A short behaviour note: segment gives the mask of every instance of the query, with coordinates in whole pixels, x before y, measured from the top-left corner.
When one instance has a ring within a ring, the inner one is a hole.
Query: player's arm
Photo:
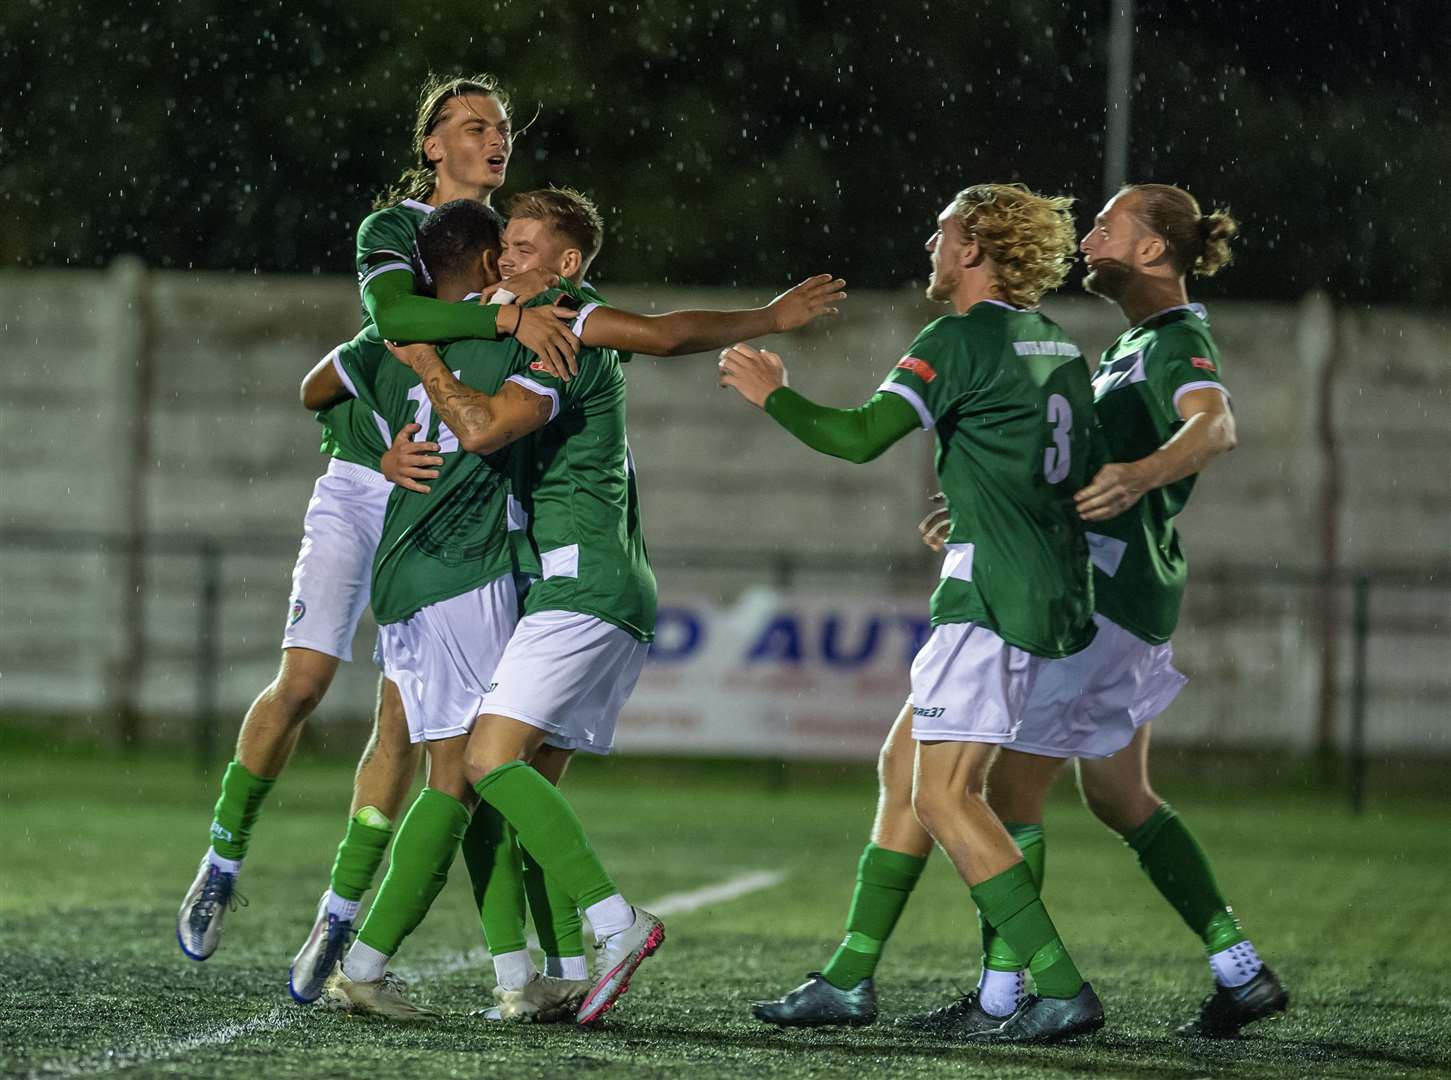
[[[303,379],[300,388],[300,399],[304,408],[314,412],[325,410],[355,395],[343,380],[335,362],[338,350],[334,350],[321,359]]]
[[[1200,472],[1215,458],[1234,449],[1237,442],[1235,421],[1226,395],[1220,388],[1206,386],[1182,393],[1175,406],[1184,423],[1174,435],[1152,454],[1133,462],[1111,463],[1100,468],[1089,485],[1075,494],[1075,503],[1080,516],[1087,521],[1101,521],[1117,516],[1130,508],[1146,493]]]
[[[720,353],[719,384],[736,390],[744,398],[766,412],[797,439],[818,452],[860,464],[872,460],[921,424],[913,406],[897,394],[880,391],[862,406],[852,409],[829,408],[812,402],[787,386],[787,371],[778,355],[739,343]]]
[[[506,381],[496,394],[489,394],[461,383],[445,365],[432,345],[401,346],[389,341],[388,347],[395,357],[408,366],[417,374],[438,416],[457,437],[462,448],[470,453],[491,454],[542,427],[552,419],[558,407],[558,398],[536,392],[512,381]]]
[[[363,301],[384,340],[408,342],[433,342],[472,338],[495,339],[509,335],[550,364],[568,368],[579,350],[579,340],[549,307],[525,308],[512,305],[449,303],[413,293],[413,272],[400,268],[376,274],[368,279],[362,290]]]
[[[581,341],[586,345],[664,357],[690,354],[717,349],[736,341],[798,329],[823,316],[838,313],[834,305],[846,297],[844,280],[824,274],[813,276],[759,308],[727,310],[682,310],[656,315],[644,315],[598,305],[582,312],[575,324]]]

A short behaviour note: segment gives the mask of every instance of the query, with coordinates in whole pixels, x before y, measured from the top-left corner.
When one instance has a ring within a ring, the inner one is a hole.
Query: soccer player
[[[983,797],[985,778],[997,746],[1014,738],[1033,680],[1046,662],[1086,648],[1094,636],[1088,550],[1072,497],[1090,475],[1094,420],[1087,364],[1060,328],[1032,308],[1067,275],[1075,246],[1069,199],[1038,196],[1019,185],[982,184],[962,190],[942,212],[928,245],[933,269],[927,297],[950,304],[952,312],[925,327],[871,400],[856,410],[823,408],[789,388],[780,357],[741,344],[721,354],[721,380],[813,449],[855,462],[870,461],[918,426],[937,433],[936,465],[951,518],[939,587],[932,596],[932,634],[913,662],[910,697],[887,737],[880,760],[881,793],[875,827],[861,860],[845,939],[825,969],[778,1001],[756,1003],[755,1016],[779,1025],[867,1024],[877,1015],[871,974],[935,840],[950,857],[987,922],[1028,961],[1038,994],[993,1029],[970,1036],[979,1041],[1048,1041],[1095,1030],[1104,1024],[1101,1003],[1074,964],[1051,921],[1024,858]]]
[[[390,490],[373,436],[373,416],[350,399],[321,414],[329,471],[317,481],[304,521],[304,538],[293,574],[293,588],[279,674],[250,707],[239,732],[236,755],[224,774],[211,828],[211,843],[178,914],[177,937],[183,952],[194,960],[207,960],[219,944],[224,915],[235,902],[235,886],[260,808],[295,747],[303,725],[329,687],[340,660],[350,660],[350,643],[368,599],[369,570]],[[414,293],[413,236],[435,200],[464,197],[486,202],[503,182],[511,147],[507,96],[492,75],[428,80],[420,97],[414,133],[415,164],[380,202],[389,204],[365,220],[358,230],[357,264],[365,322],[377,321],[382,332],[404,340],[471,335],[496,336],[498,306],[446,304]],[[335,864],[330,889],[320,901],[312,933],[299,958],[331,951],[334,960],[392,834],[392,824],[415,772],[416,758],[401,735],[405,728],[396,688],[380,684],[378,721],[358,769],[351,819]],[[550,363],[561,363],[579,344],[551,312],[513,307],[505,315],[508,331]],[[392,452],[406,470],[417,451],[407,431],[399,431]],[[289,982],[298,1000],[313,1000],[321,989],[320,979]]]
[[[1199,471],[1235,446],[1235,425],[1206,311],[1187,300],[1186,276],[1211,276],[1229,263],[1237,224],[1224,210],[1205,215],[1191,194],[1172,185],[1146,184],[1127,187],[1105,205],[1080,245],[1089,267],[1085,289],[1118,304],[1130,326],[1106,351],[1093,378],[1097,413],[1112,459],[1075,498],[1089,531],[1094,568],[1097,636],[1089,648],[1045,667],[1033,689],[1021,727],[996,761],[990,777],[989,801],[1017,841],[1040,883],[1044,863],[1043,814],[1045,797],[1064,759],[1075,758],[1083,798],[1093,814],[1122,837],[1156,887],[1204,944],[1216,987],[1178,1034],[1223,1037],[1288,1008],[1288,994],[1274,973],[1261,961],[1219,888],[1208,859],[1183,819],[1152,790],[1147,772],[1151,721],[1175,699],[1186,679],[1173,668],[1171,642],[1188,570],[1174,519],[1187,502]],[[1022,997],[1022,965],[1013,949],[985,923],[983,969],[977,990],[940,1013],[956,1027],[985,1026],[1016,1009]],[[930,545],[946,521],[939,513],[922,523]]]
[[[742,336],[794,330],[837,310],[833,305],[845,298],[842,280],[816,274],[760,308],[727,311],[685,310],[649,317],[600,305],[598,294],[579,285],[603,242],[603,222],[592,202],[569,189],[544,189],[519,196],[511,206],[538,228],[539,249],[549,260],[516,260],[509,268],[508,287],[519,290],[521,281],[554,280],[556,267],[575,301],[584,303],[577,313],[547,306],[525,310],[565,313],[593,345],[665,356],[716,348]],[[539,980],[525,945],[522,898],[527,892],[545,959],[544,975],[577,983],[587,975],[578,911],[568,897],[547,881],[528,852],[519,853],[512,831],[502,820],[485,823],[486,813],[477,816],[463,849],[475,881],[486,938],[494,957],[500,1018],[539,1017],[557,1004],[557,983]],[[364,891],[371,883],[378,864],[375,858],[348,877],[349,906],[339,912],[330,896],[321,901],[312,930],[292,966],[290,985],[297,1000],[315,1000],[336,962]],[[426,494],[436,458],[417,456],[404,460],[399,475],[389,477],[407,489]],[[546,746],[530,762],[554,784],[561,778],[570,753]],[[365,408],[354,418],[366,435],[376,422]],[[349,834],[363,833],[364,824],[349,823]],[[511,850],[523,861],[518,867],[510,859]],[[389,722],[389,731],[402,725],[401,719]],[[435,444],[419,444],[432,453]]]
[[[449,369],[465,341],[438,351],[429,345],[397,350],[419,376],[435,412],[466,452],[490,454],[538,430],[529,447],[527,490],[519,489],[543,575],[526,596],[524,615],[482,694],[463,764],[476,795],[504,816],[547,876],[560,884],[590,921],[598,940],[597,970],[576,1016],[581,1024],[597,1019],[623,994],[635,969],[665,938],[660,920],[626,903],[591,848],[573,811],[555,787],[528,763],[541,747],[608,753],[616,719],[640,672],[654,628],[655,584],[645,554],[638,501],[626,445],[624,380],[615,353],[595,351],[568,383],[540,369],[527,354],[516,353],[513,373],[495,395],[467,386]],[[401,1017],[420,1012],[383,981],[387,963],[401,936],[378,942],[373,926],[402,921],[404,933],[420,920],[433,896],[418,885],[440,880],[448,863],[436,856],[429,875],[409,866],[394,879],[402,857],[400,838],[393,865],[365,925],[329,990],[355,1008]],[[452,203],[428,229],[457,240],[464,259],[436,257],[439,296],[456,296],[488,284],[490,253],[480,259],[451,219],[466,223],[473,204]],[[467,813],[455,813],[453,835],[460,835]]]

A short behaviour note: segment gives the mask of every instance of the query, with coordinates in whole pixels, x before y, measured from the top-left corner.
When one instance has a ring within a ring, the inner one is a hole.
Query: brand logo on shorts
[[[913,716],[929,719],[939,718],[944,715],[946,710],[945,707],[927,707],[913,706]]]
[[[306,606],[303,600],[299,599],[292,604],[289,619],[289,625],[296,625],[304,616],[306,612]]]
[[[937,378],[937,373],[927,361],[907,355],[903,357],[895,367],[909,371],[921,378],[923,382],[929,383]]]
[[[489,683],[485,688],[485,693],[491,693],[495,690],[498,685],[497,681]]]

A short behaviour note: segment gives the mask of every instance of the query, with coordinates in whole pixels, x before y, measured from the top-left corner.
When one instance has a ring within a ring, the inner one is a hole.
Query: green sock
[[[1069,955],[1043,905],[1026,862],[1018,862],[1007,870],[972,887],[971,894],[983,916],[993,926],[1018,956],[1029,958],[1027,966],[1033,977],[1037,992],[1045,997],[1066,998],[1074,997],[1085,983]]]
[[[338,848],[331,875],[330,888],[336,896],[352,901],[360,901],[372,884],[393,834],[392,822],[374,807],[362,807],[349,821],[345,836]]]
[[[245,768],[238,759],[230,762],[223,776],[220,794],[214,810],[214,819],[210,827],[212,849],[225,859],[240,860],[246,855],[251,829],[259,815],[262,802],[275,783],[275,778],[258,777]]]
[[[578,908],[562,886],[547,876],[537,861],[526,850],[524,857],[524,884],[539,943],[546,957],[572,957],[585,955],[581,916]]]
[[[1247,939],[1218,887],[1208,858],[1187,827],[1168,804],[1162,804],[1144,823],[1124,835],[1125,842],[1137,853],[1140,865],[1160,892],[1204,943],[1208,952],[1215,953]]]
[[[456,799],[436,789],[424,788],[408,812],[398,830],[388,871],[358,936],[358,940],[388,956],[394,955],[404,940],[421,922],[446,881],[448,872],[469,824],[469,811]]]
[[[476,810],[463,840],[463,852],[468,868],[485,940],[490,952],[496,955],[523,950],[526,946],[525,925],[525,900],[521,851],[514,831],[496,808],[482,802]]]
[[[1004,826],[1022,853],[1034,883],[1040,894],[1044,877],[1046,853],[1044,832],[1041,824],[1017,823],[1004,822]],[[997,971],[1020,971],[1026,966],[979,911],[979,920],[983,946],[982,967]]]
[[[884,946],[891,934],[926,864],[926,858],[890,850],[868,843],[858,863],[857,880],[846,924],[847,934],[822,972],[823,978],[838,989],[849,990],[874,973]]]
[[[514,761],[498,767],[482,778],[474,787],[480,797],[499,811],[515,829],[524,848],[535,857],[548,876],[554,878],[579,908],[586,908],[619,892],[589,844],[577,816],[564,796],[538,772],[524,762]]]

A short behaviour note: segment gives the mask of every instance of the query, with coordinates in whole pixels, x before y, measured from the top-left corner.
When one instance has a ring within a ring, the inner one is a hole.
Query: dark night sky
[[[376,192],[404,166],[415,87],[426,70],[498,70],[523,111],[542,101],[542,117],[517,148],[507,190],[560,181],[590,190],[607,210],[611,233],[598,273],[602,280],[774,284],[827,265],[860,286],[890,286],[919,277],[922,229],[954,189],[981,179],[1013,179],[1078,197],[1084,224],[1101,198],[1107,4],[1025,0],[992,8],[934,3],[804,2],[556,4],[548,9],[489,3],[448,10],[362,0],[270,0],[244,10],[220,1],[118,3],[104,13],[77,0],[13,0],[0,9],[0,197],[12,226],[0,234],[0,264],[97,266],[131,250],[158,266],[347,274],[352,231]],[[1184,183],[1209,203],[1229,203],[1246,225],[1238,264],[1207,292],[1292,299],[1319,287],[1345,302],[1385,301],[1447,306],[1451,133],[1439,68],[1451,51],[1451,5],[1425,0],[1389,4],[1139,0],[1130,177]]]

